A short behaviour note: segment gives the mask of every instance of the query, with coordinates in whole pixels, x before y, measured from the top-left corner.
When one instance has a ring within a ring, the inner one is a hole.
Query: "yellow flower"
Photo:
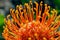
[[[5,20],[5,24],[3,33],[2,34],[5,40],[60,40],[60,31],[58,29],[60,25],[60,15],[58,16],[57,17],[57,12],[54,8],[51,12],[50,9],[50,5],[49,7],[46,3],[43,8],[43,2],[41,1],[39,5],[38,3],[34,1],[35,5],[34,6],[31,0],[29,3],[25,3],[24,6],[20,5],[18,5],[17,4],[16,9],[10,9],[10,15],[6,16],[8,17],[3,20]],[[36,18],[33,17],[36,16]],[[43,9],[44,9],[44,10],[43,11]],[[50,15],[50,13],[51,13],[51,14]],[[36,15],[35,16],[35,14],[36,14]]]

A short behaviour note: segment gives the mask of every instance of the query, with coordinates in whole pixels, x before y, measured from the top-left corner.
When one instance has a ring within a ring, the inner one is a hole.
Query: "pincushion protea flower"
[[[5,26],[4,26],[4,30],[2,34],[5,40],[60,40],[60,31],[58,29],[60,25],[60,16],[57,16],[57,11],[54,9],[51,12],[49,11],[50,10],[50,6],[47,5],[47,4],[44,5],[44,11],[42,9],[43,8],[43,4],[42,4],[43,2],[40,2],[40,4],[38,4],[37,2],[34,1],[35,4],[35,6],[33,5],[32,1],[30,1],[29,3],[25,3],[24,6],[21,5],[17,5],[16,10],[15,9],[10,9],[10,15],[7,16],[7,18],[5,18]],[[35,13],[36,14],[36,18],[34,18]],[[51,13],[51,14],[50,13]]]

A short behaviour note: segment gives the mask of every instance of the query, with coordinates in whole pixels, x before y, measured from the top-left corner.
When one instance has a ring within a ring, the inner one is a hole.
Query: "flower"
[[[53,9],[54,10],[50,11],[50,5],[49,7],[46,3],[44,6],[44,11],[43,8],[43,2],[41,1],[39,5],[38,3],[34,1],[35,5],[34,6],[31,0],[29,3],[25,3],[24,6],[20,5],[18,5],[17,4],[16,9],[12,9],[11,7],[10,11],[10,15],[6,16],[8,17],[3,20],[5,20],[5,24],[3,33],[2,34],[5,40],[60,40],[60,31],[58,29],[60,25],[60,14],[58,17],[57,14],[57,10]],[[36,18],[33,17],[36,16]]]

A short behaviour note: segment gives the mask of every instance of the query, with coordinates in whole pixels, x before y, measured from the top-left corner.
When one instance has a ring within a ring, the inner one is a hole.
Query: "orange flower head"
[[[24,6],[21,5],[18,5],[16,6],[16,9],[10,9],[10,14],[4,19],[5,20],[5,26],[4,26],[4,30],[2,34],[5,40],[60,40],[60,32],[59,29],[58,29],[60,25],[60,15],[59,16],[57,16],[57,11],[54,9],[52,11],[50,11],[50,6],[49,6],[46,4],[43,5],[43,2],[41,1],[39,5],[37,2],[34,1],[34,3],[32,3],[32,1],[30,1],[29,3],[25,3]],[[34,5],[33,5],[34,4]],[[43,7],[44,6],[44,7]]]

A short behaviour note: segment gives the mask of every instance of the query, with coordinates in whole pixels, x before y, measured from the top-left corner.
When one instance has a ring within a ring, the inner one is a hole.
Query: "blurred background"
[[[4,40],[2,36],[3,27],[4,23],[4,19],[9,13],[9,9],[11,8],[15,8],[17,4],[18,5],[21,5],[19,4],[25,5],[23,4],[27,2],[27,4],[30,0],[0,0],[0,40]],[[51,9],[56,9],[58,12],[58,16],[60,13],[60,0],[32,0],[33,1],[37,1],[39,3],[41,1],[42,1],[47,4],[51,6]]]

